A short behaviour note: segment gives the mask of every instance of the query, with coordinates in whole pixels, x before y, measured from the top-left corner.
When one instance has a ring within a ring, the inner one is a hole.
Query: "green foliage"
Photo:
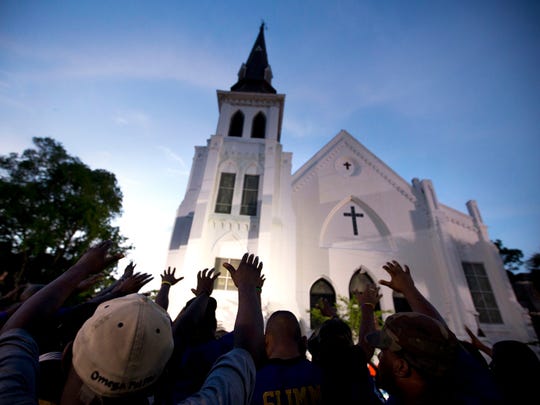
[[[361,309],[355,297],[349,298],[345,296],[339,296],[335,306],[336,314],[344,321],[348,324],[352,331],[354,340],[357,341],[358,337],[358,334],[362,319]],[[315,324],[319,325],[330,318],[330,316],[325,315],[321,309],[323,306],[321,304],[309,311]],[[387,311],[376,310],[374,314],[380,326],[383,324],[382,317],[383,312],[391,312]]]
[[[498,250],[501,257],[506,270],[513,272],[518,272],[523,264],[523,253],[520,249],[516,249],[508,248],[504,246],[501,240],[497,239],[493,242]]]
[[[540,253],[534,253],[526,262],[526,267],[529,271],[531,276],[531,280],[536,291],[540,293]]]
[[[77,158],[69,155],[61,144],[50,138],[33,138],[34,148],[25,150],[19,155],[15,153],[0,157],[0,259],[4,270],[8,271],[9,275],[4,289],[17,286],[26,282],[48,283],[68,268],[92,245],[102,240],[111,239],[119,251],[124,252],[131,247],[121,246],[126,240],[110,222],[121,214],[122,195],[114,174],[100,169],[92,170]]]
[[[540,253],[534,253],[526,262],[526,266],[529,271],[540,271]]]
[[[146,293],[151,300],[155,302],[158,294],[159,293],[159,289],[153,289],[146,292]]]

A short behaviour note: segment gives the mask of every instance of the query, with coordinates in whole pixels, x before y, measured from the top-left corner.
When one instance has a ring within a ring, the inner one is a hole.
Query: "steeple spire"
[[[264,36],[264,31],[265,25],[263,21],[260,27],[259,33],[246,63],[243,63],[238,74],[238,81],[230,89],[231,91],[246,92],[271,93],[278,93],[271,85],[272,73],[268,60]]]

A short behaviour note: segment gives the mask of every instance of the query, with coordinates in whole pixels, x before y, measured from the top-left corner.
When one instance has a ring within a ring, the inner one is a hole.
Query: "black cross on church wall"
[[[346,162],[342,165],[346,167],[346,170],[349,170],[352,165],[352,164],[347,161],[348,162]]]
[[[343,215],[347,217],[351,217],[352,220],[353,232],[354,235],[358,235],[358,230],[356,217],[361,217],[365,216],[361,213],[356,213],[354,205],[349,208],[351,209],[350,213],[348,212],[344,213]]]

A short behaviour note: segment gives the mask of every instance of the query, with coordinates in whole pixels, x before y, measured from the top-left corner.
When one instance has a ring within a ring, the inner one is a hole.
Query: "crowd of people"
[[[153,278],[148,274],[134,272],[135,266],[131,262],[115,283],[82,304],[69,306],[67,299],[93,285],[106,268],[117,262],[122,256],[110,254],[111,242],[105,241],[91,248],[70,268],[49,284],[26,286],[0,303],[0,404],[76,405],[111,404],[159,405],[180,404],[286,405],[301,404],[497,404],[520,403],[533,395],[535,382],[540,380],[540,360],[525,343],[508,340],[497,342],[491,348],[469,330],[470,341],[459,340],[438,311],[416,287],[410,269],[393,260],[383,266],[390,278],[378,284],[403,295],[412,311],[391,314],[380,328],[374,313],[381,297],[380,287],[372,284],[354,294],[360,308],[362,319],[356,343],[349,325],[335,313],[307,338],[302,332],[297,316],[286,308],[273,312],[264,323],[260,297],[264,286],[263,263],[255,254],[245,253],[238,267],[224,263],[224,269],[205,269],[198,272],[194,295],[173,320],[167,313],[170,289],[184,278],[169,268],[161,276],[161,287],[154,301],[139,290]],[[216,301],[212,296],[215,281],[221,271],[228,271],[238,290],[238,307],[233,331],[217,331]]]

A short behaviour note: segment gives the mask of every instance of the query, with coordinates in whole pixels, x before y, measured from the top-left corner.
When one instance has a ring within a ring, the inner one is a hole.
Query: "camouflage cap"
[[[366,337],[367,342],[373,346],[382,349],[387,349],[399,354],[413,366],[421,372],[437,376],[443,375],[453,367],[457,355],[458,341],[456,337],[445,325],[433,318],[416,312],[402,312],[390,316],[386,320],[382,330],[370,333]]]

